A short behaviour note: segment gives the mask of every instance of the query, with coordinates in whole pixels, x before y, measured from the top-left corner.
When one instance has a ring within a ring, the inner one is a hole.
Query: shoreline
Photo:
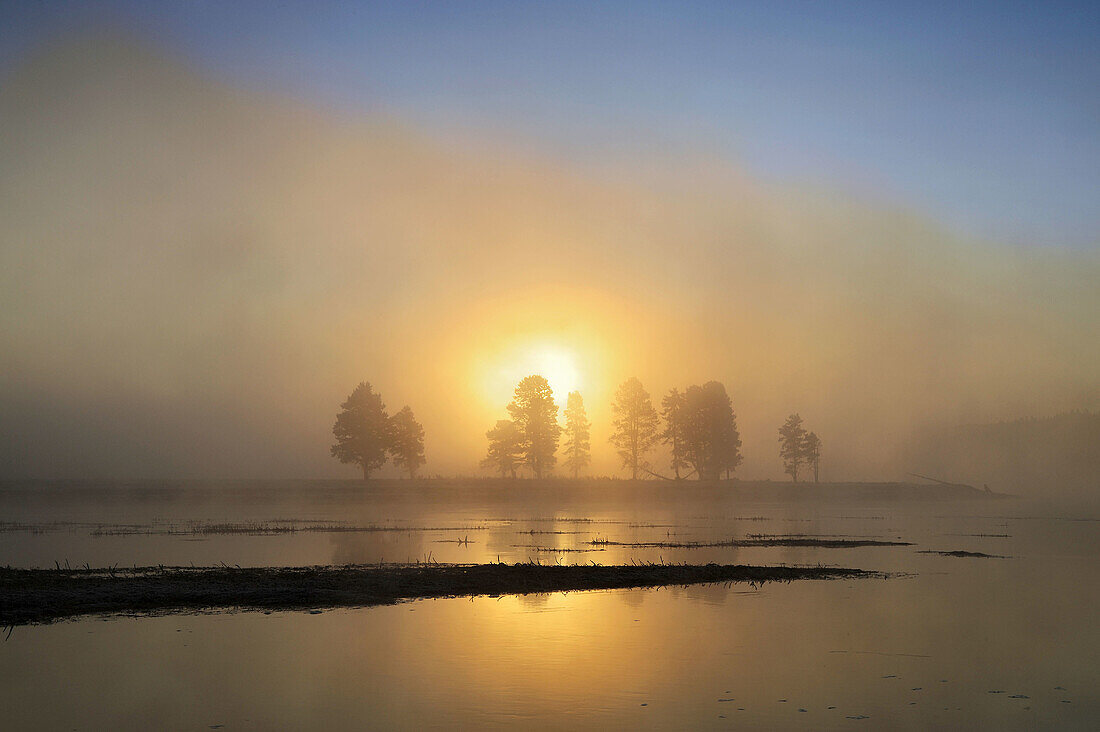
[[[536,563],[446,564],[429,563],[296,567],[169,567],[81,569],[0,569],[0,626],[48,623],[89,615],[168,614],[230,609],[266,611],[387,605],[417,599],[653,587],[679,585],[742,582],[757,584],[798,580],[882,577],[881,573],[852,568],[705,564],[545,565]]]
[[[416,499],[432,501],[458,497],[495,499],[503,497],[550,498],[580,496],[592,499],[680,498],[723,499],[760,502],[783,501],[982,501],[1018,498],[1013,494],[989,491],[963,484],[851,481],[814,483],[765,480],[678,481],[657,479],[635,480],[612,478],[503,478],[485,477],[451,478],[436,477],[415,479],[377,478],[371,480],[318,478],[214,479],[0,479],[0,497],[90,496],[97,493],[109,498],[152,499],[180,494],[221,496],[280,497],[331,495],[345,495],[398,500]]]

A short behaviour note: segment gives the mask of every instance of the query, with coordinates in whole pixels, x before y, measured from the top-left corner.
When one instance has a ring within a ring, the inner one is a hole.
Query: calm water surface
[[[945,501],[749,501],[724,491],[605,483],[524,491],[524,486],[379,486],[367,492],[352,484],[317,482],[257,484],[10,486],[0,489],[0,562],[11,566],[192,564],[291,565],[423,560],[469,562],[538,560],[547,563],[654,561],[841,565],[900,573],[888,579],[604,591],[420,601],[385,607],[278,613],[237,613],[82,620],[15,629],[0,646],[0,700],[9,729],[234,729],[502,727],[909,729],[1096,729],[1099,718],[1100,523],[1087,510],[1021,500]],[[679,542],[724,539],[753,533],[903,539],[915,546],[853,548],[677,548],[602,547],[590,541]],[[1006,558],[958,558],[916,553],[922,549],[980,551]]]

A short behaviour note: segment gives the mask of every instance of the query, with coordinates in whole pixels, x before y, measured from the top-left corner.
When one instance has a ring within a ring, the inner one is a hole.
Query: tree
[[[631,470],[632,479],[637,480],[639,468],[645,467],[644,456],[659,439],[658,431],[659,421],[658,416],[652,405],[649,394],[636,377],[632,377],[620,385],[615,395],[612,407],[614,432],[609,441],[616,447],[625,467]]]
[[[687,461],[696,471],[700,480],[718,480],[725,473],[727,480],[742,461],[740,450],[742,444],[731,402],[723,385],[716,381],[710,381],[701,386],[694,385],[689,387],[684,394],[684,454]]]
[[[489,441],[488,454],[481,462],[481,466],[499,469],[502,478],[507,477],[516,478],[516,469],[522,458],[522,437],[514,422],[507,420],[498,420],[494,428],[487,431],[486,435]]]
[[[791,414],[779,430],[780,454],[783,463],[785,472],[792,477],[793,482],[797,483],[799,469],[805,457],[805,448],[806,432],[802,425],[803,419],[797,414]]]
[[[587,418],[582,398],[579,392],[574,391],[568,394],[567,405],[564,414],[566,420],[564,452],[565,456],[564,467],[571,472],[573,478],[577,478],[580,470],[587,466],[590,462],[590,424]]]
[[[813,472],[815,485],[819,482],[819,469],[821,445],[821,439],[813,432],[809,432],[806,436],[804,443],[804,459]]]
[[[391,440],[389,451],[395,465],[408,471],[410,479],[415,478],[417,469],[425,463],[424,442],[424,429],[416,420],[410,406],[404,406],[399,412],[392,417],[390,426]]]
[[[343,463],[361,465],[364,480],[369,479],[371,471],[381,467],[386,463],[386,452],[391,442],[391,424],[380,396],[373,392],[370,383],[361,382],[342,405],[333,428],[336,443],[331,447],[331,454]]]
[[[666,427],[661,434],[661,439],[670,446],[671,457],[670,466],[674,472],[676,481],[681,479],[681,470],[689,466],[686,457],[686,442],[685,438],[686,424],[685,395],[674,387],[662,400],[662,408],[661,415],[664,419]]]
[[[516,388],[513,402],[508,406],[508,410],[521,436],[523,462],[531,468],[537,478],[541,478],[552,470],[556,462],[555,454],[561,430],[557,422],[558,407],[554,401],[552,391],[546,379],[538,375],[531,375],[521,380]]]

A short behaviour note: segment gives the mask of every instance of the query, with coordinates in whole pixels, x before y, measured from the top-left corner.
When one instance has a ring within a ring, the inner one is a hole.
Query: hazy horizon
[[[1100,255],[1095,247],[1005,244],[965,235],[914,205],[886,206],[837,186],[763,180],[711,149],[638,152],[629,159],[582,164],[493,129],[440,129],[386,112],[337,111],[270,90],[250,91],[132,33],[95,32],[36,46],[0,80],[0,263],[3,273],[0,372],[0,477],[355,477],[327,453],[336,409],[359,380],[372,382],[392,412],[409,404],[426,429],[427,474],[478,474],[487,429],[503,417],[517,380],[532,372],[546,375],[562,408],[567,390],[581,391],[593,426],[591,475],[622,474],[608,439],[610,398],[619,382],[637,375],[657,403],[668,389],[718,379],[729,390],[744,442],[741,478],[781,478],[775,431],[789,413],[798,412],[824,441],[823,480],[899,479],[913,469],[897,457],[915,433],[928,428],[1100,409],[1096,315],[1100,310]]]

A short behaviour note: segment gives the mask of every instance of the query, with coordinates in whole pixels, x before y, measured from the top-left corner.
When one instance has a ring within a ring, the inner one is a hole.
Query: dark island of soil
[[[47,622],[89,614],[158,614],[219,609],[296,610],[324,607],[356,607],[387,604],[418,598],[539,593],[559,591],[647,587],[708,583],[792,581],[802,579],[830,579],[880,576],[864,570],[829,567],[658,564],[550,566],[530,563],[500,564],[406,564],[247,568],[225,567],[200,568],[76,569],[0,569],[0,626]]]
[[[741,539],[735,538],[716,541],[698,541],[680,542],[674,541],[628,542],[599,539],[594,539],[586,543],[595,546],[619,546],[637,548],[681,548],[690,549],[720,547],[736,547],[740,548],[761,547],[797,547],[842,548],[895,546],[911,546],[912,542],[870,539],[835,539],[804,536],[771,536],[761,535]]]

